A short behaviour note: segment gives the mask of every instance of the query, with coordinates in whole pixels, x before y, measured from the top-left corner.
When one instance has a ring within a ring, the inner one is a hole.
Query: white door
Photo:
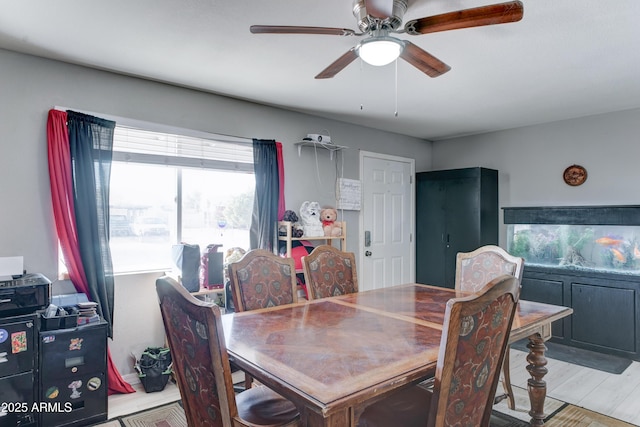
[[[358,271],[358,281],[360,290],[376,289],[415,281],[414,257],[415,245],[413,237],[415,226],[415,193],[414,189],[415,161],[411,159],[368,152],[360,152],[360,168],[362,188],[362,206],[360,230],[360,259]]]

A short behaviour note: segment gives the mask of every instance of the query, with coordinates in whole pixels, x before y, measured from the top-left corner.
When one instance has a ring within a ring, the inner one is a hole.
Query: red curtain
[[[278,220],[281,221],[283,220],[285,210],[286,210],[285,204],[284,187],[284,165],[282,147],[282,142],[276,142],[277,162],[278,167],[279,183],[279,189],[278,212]]]
[[[90,295],[87,285],[78,247],[74,206],[71,161],[68,133],[66,124],[68,115],[64,111],[50,110],[47,126],[49,171],[54,217],[57,234],[71,281],[79,292]]]
[[[56,230],[70,278],[77,291],[90,296],[85,273],[82,264],[78,246],[73,196],[73,185],[67,125],[67,112],[50,109],[47,124],[48,154],[49,170],[53,210]],[[136,392],[121,376],[112,361],[109,350],[107,356],[108,394]]]

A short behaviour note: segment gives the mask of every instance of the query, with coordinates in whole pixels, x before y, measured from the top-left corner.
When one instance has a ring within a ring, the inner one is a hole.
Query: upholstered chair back
[[[302,261],[306,286],[309,300],[335,296],[358,292],[358,288],[357,273],[354,253],[341,251],[330,245],[319,245],[308,255],[302,257]]]
[[[521,283],[524,266],[524,258],[513,256],[500,247],[493,245],[487,245],[468,253],[457,253],[455,287],[458,290],[477,292],[488,282],[504,274],[512,275]],[[504,360],[502,382],[505,393],[496,398],[496,403],[507,398],[509,408],[515,410],[515,400],[510,378],[510,361],[509,350],[507,349]]]
[[[220,311],[216,305],[198,300],[191,295],[179,284],[169,277],[163,277],[156,280],[156,288],[160,302],[160,308],[172,357],[174,371],[178,381],[183,405],[189,426],[229,426],[233,417],[238,416],[229,363],[221,324]]]
[[[477,293],[449,300],[446,308],[434,380],[431,388],[423,387],[424,383],[395,392],[366,408],[359,418],[358,427],[439,427],[460,426],[489,427],[501,364],[504,357],[517,306],[520,282],[512,275],[503,275],[493,280]]]
[[[291,258],[284,258],[262,249],[248,251],[239,261],[229,264],[228,270],[235,310],[239,312],[265,308],[298,302],[297,296],[295,268],[295,261]]]
[[[506,349],[516,309],[519,292],[519,282],[513,275],[503,275],[492,281],[476,295],[450,300],[447,304],[439,354],[436,371],[429,426],[438,427],[457,425],[480,426],[488,426],[499,377],[500,370]]]
[[[485,285],[492,280],[504,274],[512,275],[520,281],[522,277],[524,261],[523,258],[512,256],[503,249],[497,246],[491,245],[487,245],[468,253],[457,253],[456,268],[455,289],[460,290],[474,292],[478,291]]]
[[[294,404],[272,390],[264,386],[255,386],[235,395],[230,364],[225,342],[220,310],[214,303],[201,301],[193,296],[181,285],[169,277],[165,276],[156,280],[156,290],[159,298],[160,308],[172,358],[173,368],[178,384],[188,426],[234,427],[300,427],[300,415]]]

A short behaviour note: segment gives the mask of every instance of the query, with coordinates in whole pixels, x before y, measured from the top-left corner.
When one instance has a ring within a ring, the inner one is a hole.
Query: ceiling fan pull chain
[[[361,98],[360,109],[362,112],[363,108],[363,103],[362,99],[364,91],[363,93],[363,61],[361,58],[359,62],[360,66],[360,76],[359,81],[360,91],[359,91]]]
[[[398,118],[398,61],[396,58],[395,63],[395,109],[394,116]]]

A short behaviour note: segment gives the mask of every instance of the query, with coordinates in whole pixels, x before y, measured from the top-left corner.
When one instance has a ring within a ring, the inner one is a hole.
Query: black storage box
[[[53,330],[74,328],[77,327],[78,314],[72,314],[68,315],[49,317],[41,317],[41,331],[49,331]]]

